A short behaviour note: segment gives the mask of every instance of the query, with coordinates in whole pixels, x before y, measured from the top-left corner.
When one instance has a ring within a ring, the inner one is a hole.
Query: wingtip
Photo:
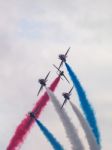
[[[72,48],[69,46],[68,49],[68,51]]]
[[[54,65],[52,66],[56,68],[55,64],[51,64]]]
[[[40,92],[39,93],[38,91],[37,96],[39,96]]]

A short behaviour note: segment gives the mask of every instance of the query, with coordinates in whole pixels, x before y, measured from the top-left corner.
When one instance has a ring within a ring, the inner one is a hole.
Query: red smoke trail
[[[10,141],[9,146],[8,144],[7,150],[16,150],[17,147],[19,147],[21,146],[19,145],[23,143],[26,136],[32,126],[34,122],[34,119],[31,118],[27,115],[25,119],[22,120],[22,121],[16,129],[15,133],[14,134],[14,135]],[[48,94],[47,96],[47,92],[44,93],[44,94],[38,101],[35,105],[33,109],[32,108],[32,112],[35,112],[36,117],[38,118],[40,115],[43,109],[46,105],[49,99]],[[50,87],[51,90],[54,91],[56,87],[60,80],[60,77],[57,77],[53,82]]]

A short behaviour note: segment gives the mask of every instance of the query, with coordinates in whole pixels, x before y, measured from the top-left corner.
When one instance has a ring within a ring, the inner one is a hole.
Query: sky
[[[112,132],[112,121],[111,119],[112,111],[111,107],[112,103],[111,99],[112,95],[111,88],[112,90],[112,41],[112,8],[111,10],[112,0],[74,0],[76,1],[68,0],[37,0],[9,0],[0,1],[0,68],[0,141],[0,149],[5,150],[17,126],[25,116],[32,108],[38,99],[37,96],[37,92],[39,88],[38,79],[41,77],[45,77],[48,72],[51,71],[48,82],[48,86],[57,76],[55,68],[53,68],[52,64],[59,65],[58,54],[65,53],[68,47],[71,46],[67,61],[72,67],[80,80],[95,111],[101,135],[102,150],[109,150],[112,146],[110,130]],[[66,149],[70,149],[70,144],[65,134],[62,124],[50,101],[39,118],[52,132],[64,147]],[[49,150],[53,149],[52,148],[40,131],[35,123],[20,150],[35,150],[39,148]],[[88,150],[87,143],[84,136],[85,136],[72,110],[68,102],[65,108],[74,124],[76,124],[82,140],[87,150]],[[61,104],[63,101],[62,92],[68,92],[72,85],[72,82],[70,86],[66,81],[61,81],[55,93],[59,99]],[[78,97],[76,91],[74,90],[70,100],[79,106]],[[68,77],[65,67],[63,67],[68,78]],[[44,93],[44,89],[40,95],[40,96]]]

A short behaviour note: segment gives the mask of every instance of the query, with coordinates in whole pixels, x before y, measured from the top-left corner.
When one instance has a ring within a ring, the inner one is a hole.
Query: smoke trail
[[[83,89],[78,79],[77,78],[77,77],[71,68],[66,62],[65,65],[69,74],[74,85],[76,89],[79,96],[80,101],[81,105],[82,108],[88,122],[90,126],[91,127],[96,139],[97,142],[100,146],[100,136],[99,131],[98,129],[96,120],[94,112],[89,102]]]
[[[62,122],[66,132],[67,136],[70,140],[72,147],[73,150],[84,150],[84,148],[79,137],[76,129],[70,120],[67,114],[64,109],[61,109],[60,104],[56,97],[53,93],[52,91],[47,88],[46,88],[48,95],[51,97],[52,101],[53,104]]]
[[[23,143],[28,132],[32,126],[34,122],[34,120],[27,115],[22,121],[16,129],[16,130],[12,138],[9,143],[8,148],[7,146],[7,150],[15,150],[18,146],[19,148],[22,143]],[[35,115],[38,118],[43,109],[46,105],[49,99],[48,94],[47,96],[47,92],[44,93],[44,94],[35,105],[33,109],[32,108],[32,112],[36,112]],[[60,80],[60,77],[57,77],[53,82],[50,87],[51,90],[54,91],[58,84]]]
[[[50,143],[52,146],[54,150],[64,150],[62,146],[61,145],[52,134],[42,123],[41,121],[40,123],[40,121],[36,119],[37,120],[35,120],[40,129],[43,133],[44,135]]]
[[[85,132],[87,139],[87,140],[89,144],[90,150],[100,150],[100,148],[96,141],[96,140],[92,131],[91,128],[90,128],[88,123],[81,113],[80,110],[75,106],[77,105],[74,105],[71,101],[70,103],[73,110],[77,116],[80,122],[82,127]]]

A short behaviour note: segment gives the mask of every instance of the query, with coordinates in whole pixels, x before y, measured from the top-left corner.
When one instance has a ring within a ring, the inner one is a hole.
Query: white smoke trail
[[[85,133],[87,138],[88,143],[90,148],[90,150],[100,150],[100,147],[97,143],[92,131],[88,123],[81,113],[79,109],[71,102],[70,103],[73,110],[77,116]]]
[[[84,148],[79,137],[76,129],[70,120],[70,119],[64,109],[61,109],[60,104],[53,92],[47,88],[46,89],[48,94],[52,100],[53,106],[54,104],[55,109],[57,112],[62,122],[68,138],[69,138],[70,141],[72,146],[72,150],[84,150]]]

